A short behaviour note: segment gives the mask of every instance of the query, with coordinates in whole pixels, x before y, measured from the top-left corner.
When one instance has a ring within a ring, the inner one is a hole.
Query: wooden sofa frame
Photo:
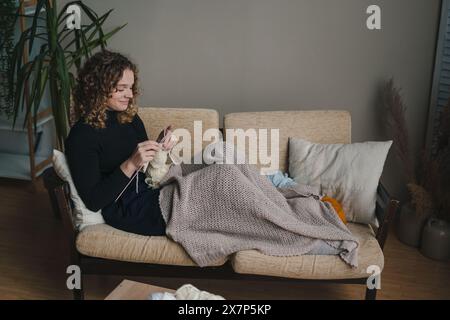
[[[290,283],[313,282],[326,282],[350,284],[360,284],[366,286],[365,300],[376,300],[376,289],[369,289],[366,285],[368,278],[327,280],[296,279],[279,277],[236,273],[232,268],[230,261],[219,267],[212,267],[180,266],[127,262],[91,257],[79,253],[76,248],[77,231],[72,221],[72,209],[68,184],[59,178],[51,166],[43,174],[44,183],[49,195],[55,216],[62,220],[70,252],[70,265],[79,265],[81,272],[81,289],[73,289],[73,296],[75,300],[84,300],[83,281],[83,275],[117,275],[140,276],[201,279],[222,280],[240,280],[285,281]],[[377,192],[376,214],[380,225],[376,233],[376,238],[382,250],[387,237],[389,225],[398,209],[399,202],[391,198],[385,188],[380,183]]]

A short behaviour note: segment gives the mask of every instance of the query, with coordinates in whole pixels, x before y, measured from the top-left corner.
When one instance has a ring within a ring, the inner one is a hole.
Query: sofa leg
[[[376,300],[377,289],[372,289],[366,288],[365,300]]]
[[[74,300],[84,300],[84,294],[83,289],[74,289],[73,292],[73,296]]]
[[[73,288],[73,299],[76,300],[84,300],[84,289],[83,278],[84,278],[82,274],[80,276],[80,289]]]

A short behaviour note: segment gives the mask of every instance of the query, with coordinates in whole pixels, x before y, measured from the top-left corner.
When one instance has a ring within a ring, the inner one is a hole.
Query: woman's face
[[[128,107],[130,101],[133,97],[133,92],[132,88],[134,84],[134,74],[132,70],[126,69],[123,73],[123,77],[119,81],[115,90],[107,100],[108,109],[115,111],[125,111]]]

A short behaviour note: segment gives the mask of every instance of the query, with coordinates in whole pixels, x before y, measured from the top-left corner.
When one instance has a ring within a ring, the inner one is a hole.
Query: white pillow
[[[289,174],[298,183],[320,186],[323,194],[337,199],[342,205],[348,221],[378,226],[375,213],[376,199],[376,191],[392,141],[380,142],[369,142],[349,144],[318,144],[297,138],[289,138]]]
[[[68,183],[70,188],[70,196],[73,202],[74,206],[74,214],[73,219],[76,227],[81,231],[85,227],[89,225],[100,224],[106,223],[105,222],[102,215],[100,210],[96,212],[90,211],[85,205],[79,195],[74,185],[66,159],[65,154],[57,150],[53,150],[53,164],[55,171],[60,178]]]

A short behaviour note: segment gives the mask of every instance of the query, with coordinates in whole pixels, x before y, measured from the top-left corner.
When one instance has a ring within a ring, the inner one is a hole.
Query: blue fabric
[[[286,173],[283,174],[280,170],[277,170],[274,174],[270,175],[266,175],[266,176],[272,183],[275,187],[281,188],[285,188],[293,186],[297,184],[292,178],[288,177],[288,174]]]

